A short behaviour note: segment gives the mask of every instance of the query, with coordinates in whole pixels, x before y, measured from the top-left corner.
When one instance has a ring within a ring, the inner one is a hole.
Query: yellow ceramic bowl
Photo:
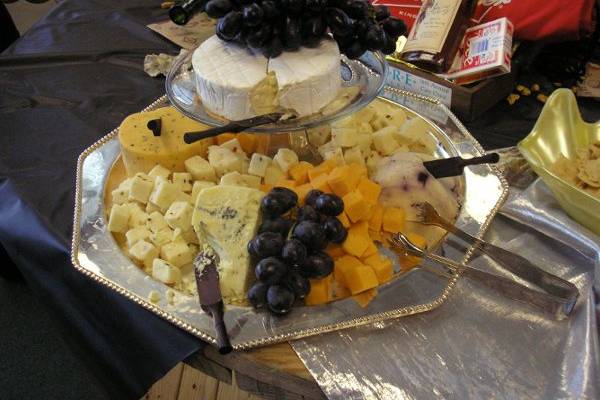
[[[551,172],[551,167],[561,154],[568,158],[575,159],[577,149],[587,146],[591,142],[600,140],[600,122],[593,124],[584,122],[581,117],[574,94],[568,89],[559,89],[552,94],[547,101],[531,133],[518,144],[518,148],[532,168],[551,189],[562,207],[572,218],[597,234],[600,234],[600,200],[559,177]]]

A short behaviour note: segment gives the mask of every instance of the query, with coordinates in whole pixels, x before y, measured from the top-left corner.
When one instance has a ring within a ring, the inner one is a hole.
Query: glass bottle
[[[468,26],[476,4],[476,0],[423,0],[420,10],[403,49],[401,58],[405,61],[427,70],[438,73],[447,71],[451,65]]]

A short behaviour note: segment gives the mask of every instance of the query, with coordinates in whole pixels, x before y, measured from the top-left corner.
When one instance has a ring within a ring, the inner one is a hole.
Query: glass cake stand
[[[247,129],[254,132],[271,133],[287,132],[308,129],[336,120],[353,113],[364,107],[377,97],[383,88],[388,67],[384,57],[380,52],[367,52],[357,60],[351,60],[342,55],[341,60],[341,71],[342,89],[340,97],[324,108],[324,112],[308,116]],[[195,120],[214,127],[225,125],[228,121],[207,112],[196,92],[196,86],[191,61],[193,51],[186,55],[178,58],[173,64],[166,78],[166,94],[170,102],[183,114]],[[333,106],[339,103],[339,107]]]

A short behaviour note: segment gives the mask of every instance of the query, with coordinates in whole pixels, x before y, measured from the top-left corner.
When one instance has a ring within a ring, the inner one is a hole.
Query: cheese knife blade
[[[440,178],[461,175],[465,166],[489,163],[496,163],[499,161],[499,157],[498,153],[490,153],[483,156],[466,159],[459,157],[454,157],[429,161],[424,162],[423,164],[430,173],[436,178]]]
[[[282,113],[272,113],[258,116],[247,119],[236,121],[232,121],[223,126],[208,129],[203,131],[191,132],[185,133],[183,138],[185,143],[190,144],[199,140],[215,136],[224,133],[238,133],[250,128],[279,121],[284,114]]]
[[[200,304],[203,310],[213,318],[214,326],[216,334],[218,350],[222,354],[226,354],[232,351],[232,347],[230,343],[226,328],[224,321],[224,306],[221,295],[219,281],[219,275],[217,269],[217,256],[213,253],[200,251],[196,257],[193,264]]]

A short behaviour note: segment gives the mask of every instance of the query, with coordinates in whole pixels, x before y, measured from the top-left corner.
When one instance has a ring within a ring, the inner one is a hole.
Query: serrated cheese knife
[[[461,175],[465,166],[474,165],[493,163],[497,163],[499,160],[499,153],[490,153],[483,156],[466,159],[459,157],[454,157],[429,161],[424,162],[423,164],[429,172],[432,175],[436,178],[440,178]]]
[[[219,276],[216,265],[218,261],[214,253],[209,254],[206,252],[200,251],[196,257],[193,264],[200,304],[202,309],[213,318],[218,350],[222,354],[230,353],[232,349],[229,339],[224,321],[224,306],[221,295],[219,281]]]
[[[185,133],[183,138],[185,143],[190,144],[202,139],[209,138],[224,133],[238,133],[250,128],[279,121],[284,114],[282,113],[272,113],[253,117],[248,119],[236,121],[232,121],[223,126],[212,128],[202,131]]]

